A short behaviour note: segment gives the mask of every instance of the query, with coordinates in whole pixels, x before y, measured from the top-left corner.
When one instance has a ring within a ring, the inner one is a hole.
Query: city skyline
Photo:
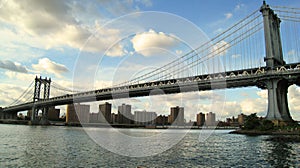
[[[0,67],[1,78],[0,91],[1,97],[0,106],[5,107],[15,100],[26,88],[36,75],[40,75],[50,77],[59,84],[70,88],[89,89],[109,86],[112,82],[116,83],[125,78],[132,78],[143,70],[149,71],[149,69],[170,61],[171,56],[167,54],[158,58],[157,53],[142,52],[145,47],[155,47],[165,38],[163,45],[176,57],[185,53],[186,49],[169,38],[173,33],[154,26],[136,28],[137,32],[128,39],[126,44],[117,45],[110,51],[106,51],[107,43],[112,43],[119,40],[126,31],[126,27],[113,25],[106,27],[104,26],[134,12],[144,12],[155,11],[168,13],[186,19],[199,28],[210,39],[261,6],[261,1],[240,2],[236,1],[225,2],[220,0],[212,2],[189,1],[189,3],[177,1],[148,1],[119,2],[103,4],[93,1],[86,3],[79,2],[73,5],[68,2],[49,2],[47,10],[42,10],[43,2],[28,4],[27,2],[7,1],[2,9],[0,19],[1,24],[0,29],[1,38]],[[193,118],[193,108],[197,108],[197,111],[212,111],[213,106],[217,106],[224,110],[217,115],[224,118],[242,113],[246,114],[257,113],[261,116],[265,116],[267,109],[267,91],[253,87],[238,89],[228,89],[224,91],[209,91],[163,96],[151,96],[151,98],[140,98],[130,99],[129,102],[137,102],[133,108],[137,110],[150,109],[154,111],[161,110],[167,114],[167,106],[181,105],[185,107],[187,114],[187,120]],[[87,59],[105,52],[103,63],[99,69],[91,66],[84,69],[92,69],[91,73],[77,74],[81,67],[77,67],[78,55],[84,55]],[[291,113],[295,120],[300,120],[300,106],[296,103],[300,96],[300,88],[291,85],[288,96]],[[275,6],[299,6],[299,1],[271,1],[266,3]],[[83,45],[96,30],[101,38],[109,40],[92,41],[90,46]],[[86,81],[85,76],[94,75],[102,78],[94,77],[94,82],[85,86],[80,86],[77,77],[81,81]],[[36,7],[34,15],[40,17],[33,17],[31,13],[31,5]],[[119,64],[126,59],[125,64],[116,69],[113,64]],[[90,103],[92,109],[97,110],[97,103]],[[141,46],[137,45],[137,41],[141,41],[148,45]],[[61,106],[61,113],[65,113],[67,106]],[[149,67],[145,68],[149,61],[154,64]],[[23,13],[25,17],[21,18],[16,13]],[[118,6],[121,10],[116,10],[111,6]],[[106,10],[102,9],[101,5],[106,6]],[[165,102],[166,107],[162,106],[161,102]],[[141,59],[146,59],[142,62],[136,62]],[[16,16],[9,19],[8,15]],[[41,29],[44,25],[48,29]],[[125,72],[130,75],[123,74],[119,72]],[[85,12],[79,11],[80,7]],[[182,7],[189,9],[184,11]],[[74,73],[76,78],[74,82]],[[88,9],[93,6],[92,10]]]
[[[176,107],[170,107],[169,114],[165,115],[158,112],[144,110],[140,111],[131,111],[131,105],[123,103],[120,107],[119,105],[117,111],[112,111],[110,103],[106,102],[99,105],[99,111],[96,113],[91,111],[89,105],[79,103],[71,104],[67,105],[66,123],[71,124],[78,123],[92,123],[115,124],[138,124],[153,125],[158,123],[159,117],[166,117],[167,121],[163,125],[173,124],[174,125],[182,126],[188,123],[193,122],[198,126],[216,126],[220,122],[225,122],[229,118],[225,118],[221,120],[216,120],[216,113],[212,112],[202,113],[204,112],[195,113],[195,119],[187,121],[184,114],[184,107],[174,106]],[[240,120],[240,116],[245,116],[242,113],[237,116],[240,123],[244,122]],[[28,111],[27,115],[30,114]],[[235,116],[230,116],[233,118]]]

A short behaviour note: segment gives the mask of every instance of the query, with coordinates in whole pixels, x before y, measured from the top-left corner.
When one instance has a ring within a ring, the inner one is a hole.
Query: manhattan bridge
[[[288,122],[293,120],[290,114],[287,99],[288,87],[295,84],[300,86],[300,15],[300,8],[295,8],[279,6],[273,6],[271,7],[264,2],[260,8],[226,30],[205,43],[160,68],[132,79],[110,87],[102,88],[95,90],[78,92],[72,89],[63,87],[47,78],[36,77],[27,89],[8,107],[0,108],[0,119],[16,119],[18,111],[32,110],[31,117],[32,122],[38,122],[38,112],[42,110],[42,120],[47,120],[47,114],[49,107],[82,102],[88,102],[124,98],[137,97],[162,94],[169,94],[231,88],[236,88],[254,86],[268,90],[268,98],[267,119]],[[159,89],[161,92],[154,92]],[[207,64],[212,66],[207,68]]]

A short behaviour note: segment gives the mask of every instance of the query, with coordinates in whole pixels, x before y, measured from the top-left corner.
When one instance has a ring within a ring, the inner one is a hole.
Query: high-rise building
[[[182,107],[177,106],[175,107],[171,107],[170,112],[171,110],[170,119],[170,123],[176,125],[184,125],[184,108]]]
[[[60,109],[55,109],[55,107],[50,107],[48,110],[48,120],[50,120],[54,121],[59,120],[60,113]]]
[[[170,114],[169,116],[168,114],[167,119],[169,125],[172,124],[172,118]]]
[[[155,125],[155,120],[157,116],[156,112],[139,111],[135,111],[134,114],[134,120],[135,124],[148,125]]]
[[[99,122],[106,123],[104,122],[110,123],[112,122],[111,117],[111,104],[107,102],[103,103],[105,104],[100,104],[99,107],[99,114],[98,119],[101,121]]]
[[[206,126],[216,126],[217,122],[216,124],[216,117],[215,113],[210,112],[206,114]]]
[[[87,123],[89,122],[89,118],[90,114],[89,113],[90,109],[90,105],[74,104],[69,104],[67,105],[66,122],[69,124]]]
[[[200,113],[198,113],[196,118],[197,124],[197,126],[203,126],[205,122],[205,113],[204,115],[201,111]]]
[[[131,105],[122,104],[121,106],[118,106],[118,123],[121,124],[130,124],[132,123],[132,119],[133,117],[131,113]]]

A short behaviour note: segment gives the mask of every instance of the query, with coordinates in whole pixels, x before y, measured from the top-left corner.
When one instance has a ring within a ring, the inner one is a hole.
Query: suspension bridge
[[[268,104],[267,119],[288,122],[292,121],[288,105],[287,97],[288,87],[295,84],[300,86],[300,59],[299,55],[300,49],[300,28],[299,24],[300,20],[300,8],[296,8],[277,6],[271,7],[264,2],[260,8],[226,30],[205,43],[185,54],[179,58],[159,68],[130,80],[109,87],[101,88],[89,91],[77,91],[73,89],[66,88],[46,78],[36,77],[20,97],[7,107],[0,108],[0,119],[12,119],[16,118],[19,111],[32,110],[31,121],[36,123],[38,119],[38,111],[42,110],[42,119],[47,121],[47,112],[49,107],[69,104],[81,102],[88,102],[124,98],[137,97],[153,95],[201,91],[217,89],[236,88],[254,86],[268,90]]]

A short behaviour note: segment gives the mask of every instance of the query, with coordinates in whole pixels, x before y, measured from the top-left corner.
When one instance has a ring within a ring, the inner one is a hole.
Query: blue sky
[[[31,0],[25,1],[9,0],[0,0],[0,75],[0,93],[1,97],[0,106],[6,107],[24,91],[36,75],[51,77],[57,83],[70,89],[73,85],[79,89],[85,89],[106,87],[148,72],[169,62],[216,35],[256,10],[262,5],[262,1],[230,0],[191,0],[187,1],[179,0],[136,0],[114,1],[87,1],[71,0],[63,1]],[[154,111],[160,114],[168,114],[170,106],[180,105],[185,107],[187,120],[194,120],[196,113],[201,111],[206,112],[213,111],[217,113],[217,118],[236,116],[242,112],[248,114],[255,112],[264,116],[266,112],[266,91],[261,90],[254,87],[246,88],[185,94],[181,95],[159,96],[127,100],[117,100],[111,101],[116,106],[124,102],[131,104],[135,110],[140,109]],[[295,111],[300,111],[297,101],[300,91],[298,87],[292,86],[289,90],[290,109],[294,118],[300,120],[300,115]],[[272,6],[283,6],[300,7],[300,2],[296,0],[283,1],[279,0],[266,1]],[[97,103],[91,103],[93,111],[97,111]],[[61,94],[61,91],[53,94]],[[63,112],[65,107],[61,107]]]

